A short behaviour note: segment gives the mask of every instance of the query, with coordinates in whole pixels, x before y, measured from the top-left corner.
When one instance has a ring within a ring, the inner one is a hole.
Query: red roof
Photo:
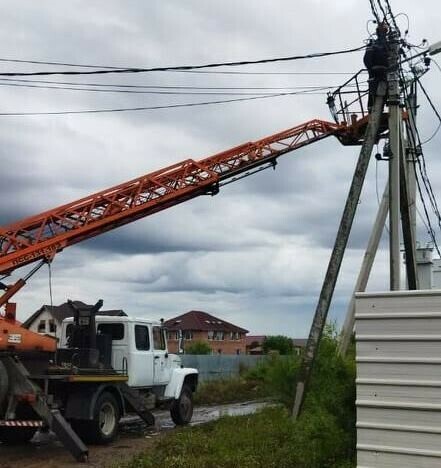
[[[248,330],[244,329],[219,318],[205,312],[199,311],[189,311],[189,312],[165,321],[165,325],[170,331],[179,330],[208,331],[220,331],[233,332],[248,333]]]

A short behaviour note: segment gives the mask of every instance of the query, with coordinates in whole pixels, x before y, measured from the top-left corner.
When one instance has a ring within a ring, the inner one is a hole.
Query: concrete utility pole
[[[328,312],[351,229],[370,158],[379,130],[385,100],[386,88],[386,83],[379,82],[374,105],[370,116],[368,125],[347,199],[332,253],[329,262],[307,343],[300,369],[292,415],[295,420],[300,413],[304,400],[304,394],[309,380]]]
[[[407,149],[408,149],[406,157],[407,173],[407,181],[409,202],[410,220],[412,235],[413,239],[416,240],[416,185],[415,166],[417,155],[417,149],[412,144],[412,140],[408,134],[407,143]],[[415,81],[413,81],[409,95],[406,104],[409,116],[409,124],[413,135],[416,135],[417,98],[417,87]]]
[[[386,222],[389,206],[389,186],[386,184],[374,224],[366,249],[358,278],[348,307],[339,345],[338,350],[341,355],[345,355],[349,346],[355,323],[355,294],[358,292],[364,292],[367,286],[369,277],[378,248],[382,233]]]
[[[393,31],[389,40],[390,54],[389,58],[388,89],[389,123],[389,141],[390,149],[389,172],[389,227],[390,235],[389,239],[390,257],[390,290],[400,290],[400,225],[400,157],[402,124],[400,104],[399,77],[398,66],[399,68],[399,38],[398,33]]]

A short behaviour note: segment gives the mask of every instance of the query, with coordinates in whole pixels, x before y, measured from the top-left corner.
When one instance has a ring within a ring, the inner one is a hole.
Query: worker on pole
[[[369,76],[369,87],[368,110],[371,111],[375,98],[378,85],[381,81],[386,81],[386,78],[388,66],[388,47],[387,36],[389,29],[387,23],[384,21],[378,25],[376,32],[377,36],[377,40],[371,40],[366,49],[364,57],[364,63],[367,69]]]

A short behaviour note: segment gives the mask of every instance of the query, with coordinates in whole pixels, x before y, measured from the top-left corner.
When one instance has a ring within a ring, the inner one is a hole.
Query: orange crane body
[[[216,191],[216,186],[220,181],[259,166],[284,154],[326,137],[344,128],[336,124],[319,120],[312,120],[306,123],[263,139],[241,145],[197,162],[189,159],[64,205],[0,228],[0,274],[8,274],[18,268],[44,258],[51,257],[68,246],[175,205],[199,195]]]
[[[343,144],[356,145],[367,121],[367,117],[349,125],[333,123],[316,119],[256,141],[249,142],[198,161],[189,159],[69,203],[0,228],[0,274],[8,275],[16,269],[37,261],[51,261],[55,254],[67,247],[204,194],[214,194],[218,192],[220,183],[268,165],[275,165],[276,159],[282,155],[332,135],[336,135]],[[0,307],[5,306],[6,314],[0,318],[3,336],[0,340],[0,351],[9,349],[22,350],[38,349],[52,352],[55,348],[55,340],[23,329],[15,319],[15,304],[10,303],[8,299],[26,284],[26,280],[18,280],[14,285],[5,287],[6,291],[0,298]]]

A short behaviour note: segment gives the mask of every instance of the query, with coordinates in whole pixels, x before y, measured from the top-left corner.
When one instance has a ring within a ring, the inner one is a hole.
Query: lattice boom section
[[[329,135],[337,131],[339,127],[334,124],[317,120],[313,120],[304,124],[260,140],[242,145],[197,162],[190,159],[111,188],[74,202],[23,220],[0,229],[0,272],[4,273],[39,259],[52,256],[67,246],[195,197],[206,192],[220,180],[254,165],[276,157]]]

